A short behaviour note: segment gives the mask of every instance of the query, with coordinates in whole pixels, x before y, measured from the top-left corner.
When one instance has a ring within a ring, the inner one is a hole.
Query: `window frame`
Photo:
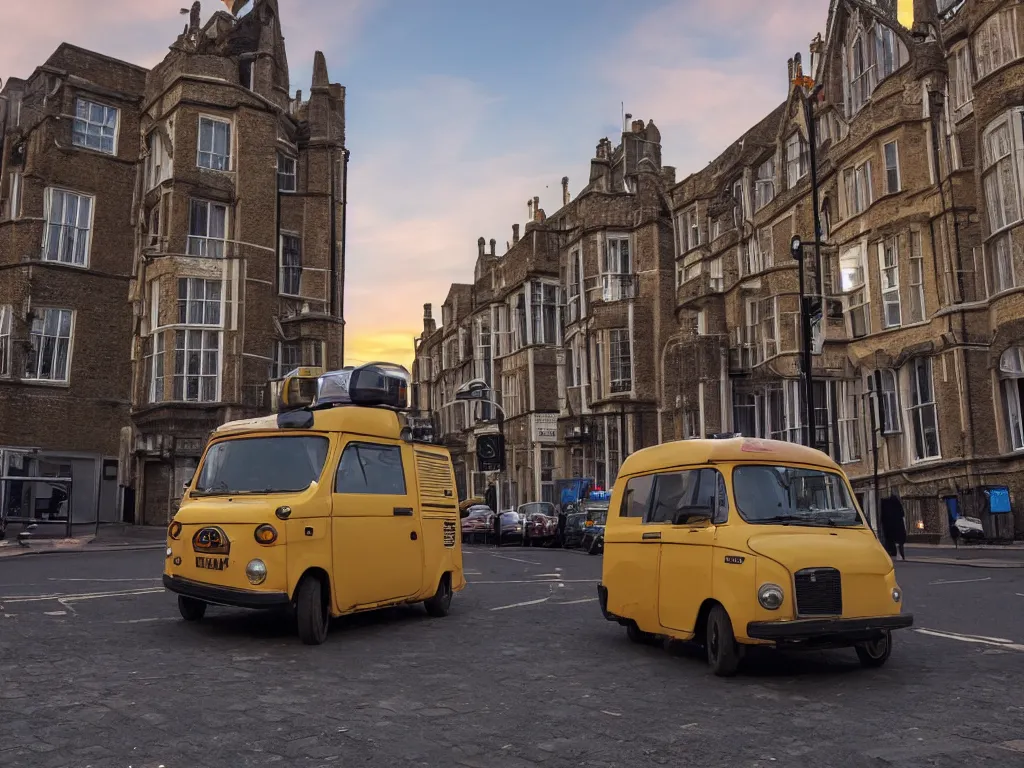
[[[935,389],[934,358],[930,356],[914,358],[907,362],[907,386],[909,394],[905,404],[906,417],[910,427],[907,431],[907,436],[910,443],[909,453],[914,463],[919,463],[940,460],[942,456],[937,404]],[[932,414],[932,419],[934,423],[935,443],[936,450],[934,455],[918,455],[918,439],[920,439],[923,454],[927,454],[927,444],[924,415],[929,409]],[[920,373],[923,366],[927,371],[930,400],[916,403],[914,401],[921,398]]]
[[[608,338],[609,394],[614,395],[629,394],[633,392],[634,384],[632,344],[630,328],[608,329]]]
[[[334,471],[334,479],[332,485],[332,494],[350,496],[397,497],[409,497],[409,486],[406,463],[401,445],[385,442],[374,442],[367,440],[351,440],[345,444]],[[402,488],[402,493],[358,492],[339,490],[340,472],[346,453],[354,447],[357,459],[362,468],[363,462],[359,450],[364,447],[380,451],[397,454],[401,470]]]
[[[74,343],[77,315],[77,311],[70,308],[42,306],[33,308],[35,315],[29,327],[29,344],[37,344],[26,357],[25,374],[21,381],[37,384],[62,385],[70,385],[70,376],[72,368]],[[57,334],[53,336],[54,344],[51,353],[51,377],[44,377],[40,375],[43,352],[43,342],[47,337],[45,330],[47,315],[51,312],[57,312]],[[59,355],[59,342],[63,339],[67,340],[63,377],[58,379],[52,376],[55,361]],[[61,336],[61,324],[65,312],[69,316],[67,336]],[[42,331],[36,334],[36,324],[41,314]],[[28,365],[29,361],[34,359],[34,375],[30,375]],[[35,337],[39,337],[39,342],[35,342]]]
[[[199,258],[222,259],[227,257],[227,243],[229,242],[230,222],[231,211],[227,204],[202,198],[188,197],[189,202],[186,247],[186,255]],[[196,205],[206,205],[206,235],[193,234],[194,209]],[[224,233],[223,240],[209,235],[212,218],[211,214],[214,209],[223,209]],[[213,255],[209,253],[211,244],[219,244],[220,253]],[[201,253],[193,252],[193,244],[197,245]]]
[[[9,378],[12,374],[11,368],[12,364],[13,321],[13,305],[0,305],[0,378]]]
[[[277,177],[278,191],[285,194],[292,194],[297,192],[298,167],[297,158],[284,152],[277,152]],[[291,178],[291,188],[282,185],[282,179],[286,180]],[[282,169],[282,163],[286,168],[289,161],[291,164],[291,172]]]
[[[196,168],[221,173],[234,173],[234,121],[229,118],[203,113],[197,117]],[[222,156],[216,153],[216,128],[217,124],[227,126],[227,143],[226,154]],[[202,135],[204,122],[211,123],[211,144],[209,150],[203,150],[203,140]],[[212,164],[214,158],[225,157],[225,167],[219,168]],[[204,155],[209,156],[211,165],[205,165],[203,161]]]
[[[82,269],[90,269],[92,237],[94,227],[96,204],[96,196],[57,186],[48,186],[44,191],[44,209],[43,220],[44,228],[42,240],[42,261],[49,264],[55,264]],[[61,258],[68,227],[74,230],[74,243],[72,247],[72,258],[69,262]],[[76,197],[76,224],[71,224],[64,222],[69,197]],[[63,196],[61,221],[55,222],[50,219],[54,209],[54,199],[57,194]],[[83,199],[89,201],[89,209],[87,226],[83,228],[80,223],[82,204]],[[59,228],[55,259],[49,256],[53,228]],[[74,260],[78,247],[79,237],[84,230],[85,238],[83,249],[83,257],[80,263]]]
[[[898,140],[895,139],[883,144],[882,153],[883,161],[886,177],[886,195],[896,194],[902,191],[902,177],[900,163]],[[890,165],[889,150],[892,146],[892,165]],[[895,174],[895,180],[892,178]]]
[[[302,298],[302,280],[304,272],[303,259],[303,238],[298,232],[282,231],[279,237],[279,249],[278,253],[279,265],[279,293],[283,296],[295,298]],[[296,241],[298,245],[297,250],[293,251],[286,249],[286,241]],[[297,255],[297,264],[286,263],[286,255]],[[288,290],[294,286],[294,291]]]
[[[177,278],[177,299],[176,303],[177,317],[177,326],[195,328],[223,328],[225,324],[225,284],[223,279],[191,276],[182,276]],[[191,311],[196,304],[200,306],[203,320],[199,321],[191,320]],[[216,321],[210,323],[206,320],[208,308],[212,306],[216,307]],[[219,296],[215,299],[208,299],[210,285],[216,286]],[[202,285],[202,297],[196,297],[194,293],[197,285]],[[183,310],[185,317],[181,318]],[[184,287],[184,298],[182,295]]]
[[[899,235],[892,235],[877,242],[877,253],[879,276],[879,287],[882,306],[882,322],[883,330],[887,330],[902,327],[902,312],[900,276],[900,268]],[[895,319],[890,318],[890,310],[895,306]]]
[[[76,94],[73,105],[74,111],[71,128],[72,134],[71,145],[77,149],[83,149],[114,157],[118,156],[121,108],[85,96]],[[90,146],[86,143],[81,143],[78,137],[82,136],[86,141],[90,135],[87,129],[91,126],[98,126],[100,130],[100,141],[104,142],[103,129],[109,126],[105,123],[94,123],[91,119],[91,108],[95,106],[114,114],[114,120],[113,133],[110,137],[110,150],[103,148],[102,143],[99,148]],[[84,118],[79,115],[79,104],[86,104],[89,114]],[[79,125],[84,123],[84,128],[80,129]]]
[[[223,330],[210,326],[179,326],[175,329],[174,364],[172,375],[172,402],[218,403],[222,401],[224,346]],[[189,354],[199,354],[199,373],[189,373]],[[216,365],[214,374],[208,373],[206,355],[216,352]],[[214,389],[212,398],[204,397],[203,384],[212,379]],[[192,378],[197,380],[197,396],[193,398],[188,397],[189,382]],[[195,333],[201,341],[197,348],[189,344]],[[207,341],[212,338],[216,339],[216,347],[208,346]],[[179,352],[182,363],[182,372],[178,372]],[[178,346],[181,339],[185,340],[183,346]]]
[[[638,476],[629,479],[631,480],[641,477],[649,477],[653,478],[645,511],[642,521],[642,526],[692,527],[699,522],[692,521],[677,523],[673,520],[654,520],[653,516],[659,489],[662,479],[667,476],[693,472],[710,472],[717,476],[712,513],[709,525],[720,525],[728,523],[732,505],[724,475],[720,467],[703,465],[667,468],[648,475]],[[724,517],[722,514],[724,501]]]

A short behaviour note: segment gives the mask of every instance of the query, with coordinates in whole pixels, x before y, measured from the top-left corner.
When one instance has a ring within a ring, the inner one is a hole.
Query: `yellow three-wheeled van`
[[[400,409],[406,404],[407,380],[385,364],[312,376],[300,373],[284,381],[283,408],[277,415],[225,424],[216,431],[169,527],[163,584],[178,595],[180,613],[186,620],[201,620],[208,604],[256,608],[294,608],[301,640],[320,645],[326,638],[330,618],[391,605],[424,602],[431,616],[446,616],[454,592],[465,587],[456,487],[450,454],[440,446],[415,441]]]

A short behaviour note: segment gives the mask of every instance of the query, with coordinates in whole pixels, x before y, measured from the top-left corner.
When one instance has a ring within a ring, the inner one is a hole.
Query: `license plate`
[[[229,557],[212,557],[196,556],[196,567],[202,569],[222,571],[228,568]]]

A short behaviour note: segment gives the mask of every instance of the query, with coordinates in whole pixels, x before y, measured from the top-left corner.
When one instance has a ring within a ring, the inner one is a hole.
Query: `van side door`
[[[695,468],[659,474],[656,483],[650,513],[652,523],[661,530],[661,553],[658,576],[658,612],[660,624],[666,628],[683,632],[693,632],[700,607],[704,600],[712,596],[712,567],[716,528],[713,522],[716,515],[718,492],[722,477],[718,470],[710,468]]]
[[[418,510],[414,464],[407,445],[400,441],[358,436],[346,436],[334,481],[333,496],[332,550],[339,609],[346,611],[356,607],[403,600],[418,594],[422,587],[423,555],[421,521]]]

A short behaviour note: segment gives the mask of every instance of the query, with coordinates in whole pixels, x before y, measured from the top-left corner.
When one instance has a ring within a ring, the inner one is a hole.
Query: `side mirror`
[[[183,484],[182,491],[183,495],[187,491],[192,484],[195,478],[195,473],[193,472]]]

